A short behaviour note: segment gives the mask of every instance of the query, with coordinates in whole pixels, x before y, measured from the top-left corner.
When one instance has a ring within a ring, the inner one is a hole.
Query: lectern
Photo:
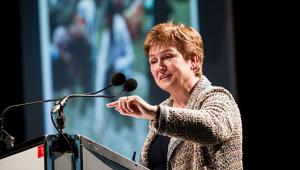
[[[65,135],[68,140],[68,142],[58,134],[56,135],[45,135],[24,143],[0,154],[0,169],[3,170],[52,170],[129,170],[148,170],[145,167],[99,144],[81,135]]]

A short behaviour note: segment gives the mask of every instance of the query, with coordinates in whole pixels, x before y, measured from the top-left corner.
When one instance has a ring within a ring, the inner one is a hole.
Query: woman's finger
[[[119,98],[118,102],[119,100],[118,104],[117,109],[118,107],[119,112],[124,113],[126,113],[126,110],[124,108],[124,102],[126,101],[125,97],[123,97]]]
[[[125,113],[129,113],[130,112],[127,107],[128,97],[124,97],[122,100],[122,101],[121,105],[123,110],[124,110]]]
[[[134,112],[132,107],[133,105],[134,99],[133,99],[129,97],[127,103],[126,102],[127,106],[126,106],[130,113],[133,113]]]
[[[120,101],[113,101],[115,102],[107,103],[106,106],[110,108],[115,107],[116,107],[118,106],[118,102]]]
[[[130,96],[129,95],[126,99],[126,106],[124,106],[128,112],[129,113],[134,113],[134,109],[133,111],[132,107],[134,104],[134,98]]]
[[[126,116],[130,116],[130,114],[124,112],[117,107],[114,109],[117,110],[121,115]]]

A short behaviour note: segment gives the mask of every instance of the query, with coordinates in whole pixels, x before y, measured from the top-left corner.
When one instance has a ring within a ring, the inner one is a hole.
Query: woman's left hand
[[[107,107],[112,108],[114,107],[119,113],[123,115],[137,118],[141,118],[151,120],[155,118],[156,116],[157,106],[150,105],[141,98],[140,97],[135,95],[136,96],[127,96],[119,98],[118,100],[110,103],[106,104]]]

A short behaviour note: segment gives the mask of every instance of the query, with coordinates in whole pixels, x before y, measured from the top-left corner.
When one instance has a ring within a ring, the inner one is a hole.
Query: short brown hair
[[[182,54],[185,60],[190,59],[196,55],[198,60],[198,63],[194,71],[196,76],[202,75],[202,65],[204,56],[203,51],[203,43],[201,35],[193,28],[182,24],[173,24],[171,21],[166,23],[162,23],[155,26],[149,31],[145,39],[144,44],[144,50],[147,56],[149,56],[149,52],[151,47],[156,46],[172,46],[176,47],[178,51]]]

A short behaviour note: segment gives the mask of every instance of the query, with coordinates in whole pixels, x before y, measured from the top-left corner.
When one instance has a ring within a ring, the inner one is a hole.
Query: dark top
[[[167,158],[168,146],[170,138],[171,137],[161,135],[157,135],[155,139],[153,141],[150,147],[149,152],[149,168],[152,170],[166,170],[167,168]]]

